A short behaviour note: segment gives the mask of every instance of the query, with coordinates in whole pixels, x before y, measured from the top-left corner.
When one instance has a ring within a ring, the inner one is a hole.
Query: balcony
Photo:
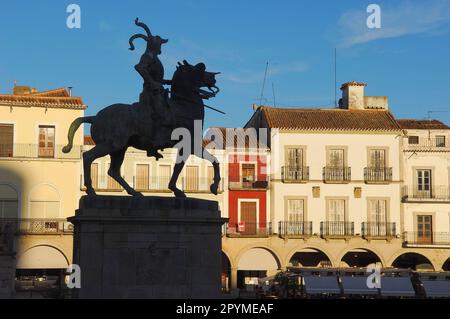
[[[408,151],[450,151],[450,143],[448,137],[442,138],[428,138],[424,137],[410,136],[408,140],[406,141],[405,150]]]
[[[268,189],[269,180],[268,176],[261,178],[256,178],[249,176],[229,176],[229,189],[232,190],[264,190]]]
[[[12,234],[31,235],[51,235],[53,234],[58,235],[68,233],[73,233],[73,225],[65,219],[0,219],[0,235]]]
[[[350,181],[351,179],[351,168],[349,167],[332,167],[328,166],[323,168],[323,178],[324,182],[329,183],[345,183]]]
[[[403,241],[405,246],[412,246],[410,245],[419,246],[428,246],[439,245],[446,246],[450,245],[450,232],[410,232],[408,231],[403,233]]]
[[[364,170],[364,179],[366,183],[388,183],[392,181],[392,167],[379,168],[373,167],[365,167]]]
[[[213,180],[209,178],[193,178],[186,177],[182,178],[182,190],[187,193],[210,193],[210,186],[213,182]],[[218,191],[219,193],[223,192],[223,179],[220,180]]]
[[[354,222],[332,222],[326,221],[328,222],[321,222],[320,225],[320,233],[322,237],[349,237],[354,236]]]
[[[288,238],[305,237],[312,236],[312,222],[300,222],[284,221],[280,221],[279,223],[279,227],[278,232],[280,237],[284,238]]]
[[[392,222],[363,222],[361,228],[362,237],[367,238],[384,238],[395,237],[396,235],[396,224]]]
[[[304,182],[309,180],[309,167],[299,167],[283,166],[281,171],[282,177],[282,181],[285,183],[299,183]]]
[[[123,189],[118,182],[108,175],[100,175],[96,176],[93,176],[92,181],[92,185],[94,189],[95,190],[101,192],[121,192],[124,190]],[[84,185],[84,175],[80,175],[80,190],[86,191],[86,187]],[[121,177],[125,178],[124,176]]]
[[[271,222],[259,223],[243,222],[239,222],[241,223],[236,223],[232,224],[228,222],[226,228],[226,233],[227,237],[267,237],[273,234],[272,226]]]
[[[444,185],[440,186],[433,186],[429,187],[425,186],[420,191],[417,186],[404,186],[402,189],[402,197],[403,201],[450,201],[450,186]],[[425,188],[429,188],[426,191]]]
[[[81,146],[77,145],[73,146],[72,150],[67,154],[62,152],[63,145],[56,145],[53,147],[41,147],[37,144],[19,144],[0,144],[0,158],[32,158],[55,159],[81,159]]]

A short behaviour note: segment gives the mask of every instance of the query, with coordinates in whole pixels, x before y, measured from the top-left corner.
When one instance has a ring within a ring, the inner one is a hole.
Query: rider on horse
[[[168,140],[166,135],[172,130],[174,123],[173,116],[170,112],[168,90],[164,89],[163,85],[169,85],[172,81],[164,79],[164,68],[158,56],[161,52],[161,45],[169,41],[158,36],[153,36],[147,26],[136,19],[135,24],[141,27],[146,31],[147,35],[138,34],[131,37],[129,41],[130,46],[130,50],[134,50],[133,40],[137,38],[142,38],[146,40],[147,44],[146,50],[141,57],[139,63],[135,66],[135,70],[140,74],[144,81],[143,90],[139,98],[139,104],[152,109],[151,116],[152,122],[158,124],[153,126],[153,136],[155,141],[154,145],[147,150],[147,156],[155,156],[157,160],[163,156],[158,153],[158,149],[163,149],[165,145],[164,141]]]

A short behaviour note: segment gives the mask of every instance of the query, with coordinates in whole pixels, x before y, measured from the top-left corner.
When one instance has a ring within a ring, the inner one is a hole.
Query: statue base
[[[221,218],[217,202],[197,199],[162,197],[147,197],[139,198],[119,196],[82,196],[76,215],[67,219],[74,224],[74,252],[73,263],[79,265],[81,270],[81,289],[74,288],[74,298],[179,298],[186,299],[209,298],[220,298],[221,281],[220,277],[221,267],[221,226],[227,220]]]

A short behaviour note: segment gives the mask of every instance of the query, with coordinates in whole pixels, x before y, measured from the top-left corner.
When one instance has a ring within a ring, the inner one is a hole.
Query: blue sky
[[[42,90],[73,85],[74,95],[82,96],[88,107],[87,114],[94,114],[104,107],[117,102],[130,103],[137,100],[142,86],[142,80],[133,68],[145,48],[141,40],[134,52],[128,51],[128,38],[141,30],[132,23],[137,16],[149,25],[153,33],[169,39],[169,43],[164,46],[161,57],[166,69],[166,78],[170,78],[177,61],[185,59],[192,63],[204,62],[209,70],[223,72],[217,79],[222,92],[207,104],[225,110],[226,116],[207,111],[206,126],[242,126],[252,114],[251,104],[259,103],[266,61],[269,61],[269,71],[262,104],[273,105],[273,87],[277,107],[334,107],[334,48],[337,47],[337,84],[353,80],[367,82],[366,95],[385,95],[389,97],[391,111],[399,118],[426,118],[428,110],[445,111],[431,115],[450,124],[450,0],[410,1],[320,1],[271,1],[205,1],[201,0],[175,1],[132,1],[49,1],[0,1],[0,93],[10,93],[15,79],[19,85],[30,85]],[[368,29],[366,25],[367,7],[371,2],[381,6],[381,29]],[[81,29],[68,29],[66,8],[71,2],[81,6]]]

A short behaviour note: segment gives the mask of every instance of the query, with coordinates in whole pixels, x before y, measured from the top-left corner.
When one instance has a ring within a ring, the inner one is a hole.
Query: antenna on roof
[[[268,68],[269,64],[269,61],[267,61],[266,64],[264,76],[262,87],[260,98],[260,105],[262,105],[262,103],[264,91],[267,75]]]
[[[272,83],[272,87],[273,101],[273,106],[276,107],[275,91],[274,85],[273,81]]]
[[[435,110],[428,110],[427,113],[427,117],[428,121],[431,121],[431,115],[434,113],[446,113],[449,111]]]
[[[337,108],[338,107],[337,102],[337,67],[337,50],[335,47],[334,52],[334,84],[333,88],[334,92],[334,96],[335,108]]]

